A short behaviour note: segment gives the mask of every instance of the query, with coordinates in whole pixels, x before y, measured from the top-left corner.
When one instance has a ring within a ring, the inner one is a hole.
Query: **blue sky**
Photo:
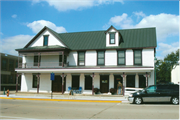
[[[126,29],[137,28],[152,27],[156,27],[157,41],[157,58],[162,59],[168,54],[176,51],[179,47],[179,0],[169,1],[143,1],[115,0],[38,0],[26,1],[20,0],[22,1],[0,1],[1,9],[0,26],[0,43],[1,47],[0,51],[7,54],[18,55],[15,49],[24,47],[44,26],[47,26],[59,33],[68,32],[95,31],[108,29],[112,25],[117,29]]]

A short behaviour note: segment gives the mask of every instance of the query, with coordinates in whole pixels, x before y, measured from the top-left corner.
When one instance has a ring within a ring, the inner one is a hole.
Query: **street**
[[[165,104],[142,104],[142,105],[115,103],[97,103],[85,102],[81,103],[79,102],[66,102],[50,101],[18,100],[14,100],[0,99],[0,115],[1,113],[0,119],[179,119],[179,105]]]

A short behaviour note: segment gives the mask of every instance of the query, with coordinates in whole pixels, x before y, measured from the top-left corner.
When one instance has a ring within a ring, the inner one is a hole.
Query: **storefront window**
[[[126,80],[126,87],[135,87],[135,75],[127,75]]]

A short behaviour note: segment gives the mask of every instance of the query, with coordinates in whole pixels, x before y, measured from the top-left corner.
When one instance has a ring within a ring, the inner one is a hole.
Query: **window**
[[[98,51],[97,54],[97,65],[104,65],[105,63],[105,52],[103,51]]]
[[[8,76],[8,83],[10,84],[14,84],[15,82],[13,78],[13,76]]]
[[[127,75],[126,80],[126,87],[133,87],[134,89],[135,85],[135,75]]]
[[[78,65],[80,66],[84,66],[85,64],[85,52],[78,52]]]
[[[14,60],[9,60],[9,69],[10,71],[14,71]]]
[[[35,75],[33,75],[33,88],[37,88],[37,76]]]
[[[7,70],[7,61],[9,60],[5,59],[2,59],[2,70]]]
[[[156,91],[156,86],[151,86],[146,89],[147,93],[155,93]]]
[[[117,62],[118,60],[118,65],[125,65],[125,51],[118,51],[118,59]]]
[[[85,90],[92,90],[92,77],[89,75],[85,75]]]
[[[20,66],[18,66],[18,61],[16,61],[16,68]]]
[[[143,75],[139,75],[139,88],[145,88],[146,86],[146,79]]]
[[[134,65],[142,65],[142,51],[140,50],[134,50]]]
[[[1,75],[1,84],[7,84],[7,75]]]
[[[38,62],[40,67],[41,56],[39,56],[35,55],[34,58],[34,66],[38,66]],[[39,59],[39,60],[38,61],[38,59]]]
[[[62,66],[62,58],[63,56],[61,55],[59,55],[59,66]],[[64,55],[64,64],[65,63],[67,63],[67,56]]]
[[[44,36],[44,39],[43,46],[48,46],[48,35]]]
[[[110,33],[110,44],[115,44],[115,33]]]

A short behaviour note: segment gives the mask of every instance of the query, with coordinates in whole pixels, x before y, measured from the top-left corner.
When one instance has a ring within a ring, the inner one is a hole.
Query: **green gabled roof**
[[[63,48],[60,46],[44,46],[47,48],[41,47],[27,47],[46,29],[47,29],[61,42],[65,45],[67,49],[74,50],[95,50],[116,49],[125,49],[132,48],[130,49],[143,48],[153,48],[157,47],[156,34],[156,29],[154,28],[144,28],[130,29],[116,30],[120,33],[120,37],[121,37],[119,46],[113,47],[106,47],[106,36],[105,32],[107,32],[107,30],[101,31],[80,32],[68,33],[57,33],[49,28],[45,26],[27,45],[23,48],[19,49],[15,49],[18,51],[22,50],[45,49],[53,49],[53,47],[57,48],[55,49],[61,48],[59,49]]]
[[[60,33],[59,36],[61,37],[61,41],[63,41],[63,43],[67,44],[70,49],[73,50],[78,50],[103,49],[116,49],[120,48],[124,49],[131,48],[141,48],[154,47],[154,48],[157,46],[156,41],[156,32],[155,28],[141,28],[137,29],[132,29],[118,30],[122,36],[120,45],[116,47],[106,47],[106,38],[105,31],[99,31],[85,32],[67,33]]]

